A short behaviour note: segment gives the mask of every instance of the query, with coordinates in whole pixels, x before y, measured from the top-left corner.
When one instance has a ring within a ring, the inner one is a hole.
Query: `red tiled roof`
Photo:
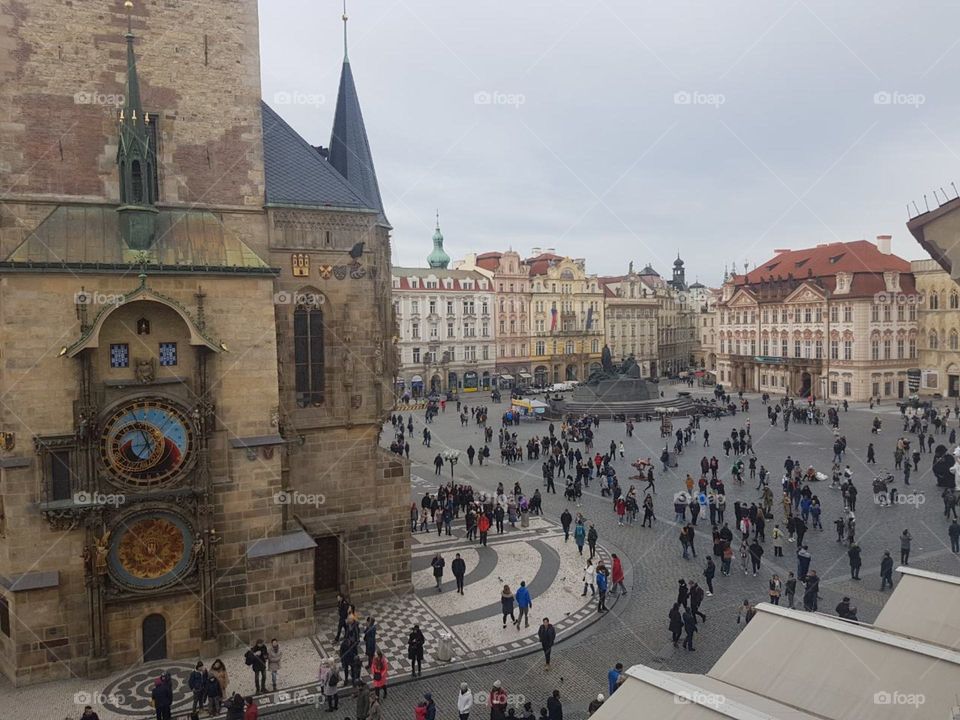
[[[542,253],[535,257],[526,259],[522,262],[529,267],[529,274],[532,276],[545,274],[550,265],[550,261],[559,261],[564,259],[563,257],[552,253]]]
[[[476,265],[487,270],[494,271],[498,268],[499,262],[503,255],[501,252],[494,251],[476,255]]]
[[[910,272],[910,263],[896,255],[881,253],[875,244],[866,240],[849,242],[837,242],[799,250],[789,250],[778,254],[745,275],[738,275],[733,278],[736,286],[758,283],[762,280],[786,279],[790,275],[799,279],[807,277],[833,277],[837,272],[881,274],[885,271]]]

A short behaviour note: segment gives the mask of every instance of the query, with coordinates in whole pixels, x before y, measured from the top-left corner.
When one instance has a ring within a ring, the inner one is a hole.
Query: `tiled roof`
[[[329,162],[274,111],[266,103],[261,102],[262,113],[266,204],[281,204],[375,210],[337,171]]]
[[[546,273],[552,262],[557,262],[564,259],[563,257],[552,253],[542,253],[535,257],[527,259],[523,261],[528,267],[530,276],[542,275]]]
[[[778,254],[745,275],[735,275],[734,285],[758,282],[779,277],[785,279],[790,275],[796,278],[834,276],[837,272],[858,273],[881,273],[887,271],[910,272],[909,262],[895,255],[881,253],[874,243],[864,240],[849,242],[837,242],[799,250],[789,250]]]
[[[491,281],[479,273],[469,270],[454,270],[434,268],[414,268],[392,267],[392,278],[399,280],[399,287],[393,290],[409,290],[417,292],[429,290],[429,292],[456,292],[465,290],[493,292],[493,285]],[[440,282],[436,288],[425,288],[421,282],[429,278],[434,278],[440,281],[450,278],[453,282],[451,287],[447,288]],[[411,286],[410,281],[414,277],[421,279],[420,286],[415,288]],[[472,283],[472,288],[464,288],[462,283],[469,279]],[[486,283],[486,288],[481,287],[481,283]]]
[[[499,267],[499,262],[503,255],[501,252],[493,251],[476,255],[476,265],[490,271],[494,271]]]
[[[349,61],[345,58],[343,62],[333,128],[330,141],[330,163],[367,201],[368,206],[375,208],[379,214],[379,221],[385,225],[389,224],[385,216],[372,156],[358,97]]]

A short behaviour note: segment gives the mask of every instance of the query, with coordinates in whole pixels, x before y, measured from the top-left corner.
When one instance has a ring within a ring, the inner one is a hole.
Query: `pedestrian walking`
[[[532,600],[529,590],[526,586],[525,581],[521,581],[520,586],[517,591],[515,597],[518,609],[518,616],[514,624],[519,632],[521,621],[524,621],[524,627],[529,628],[529,612],[532,607]]]
[[[460,690],[457,699],[457,705],[459,720],[468,720],[473,704],[473,694],[465,681],[460,684]]]
[[[613,584],[612,591],[614,595],[623,594],[627,594],[627,590],[624,584],[625,578],[621,560],[615,552],[612,556],[612,562],[611,579]]]
[[[598,569],[595,580],[598,594],[598,612],[608,612],[605,603],[608,584],[607,577],[605,573]]]
[[[880,566],[881,586],[880,590],[884,591],[888,585],[892,590],[893,584],[892,578],[893,566],[893,561],[889,551],[885,551]]]
[[[788,572],[788,577],[784,585],[784,593],[786,596],[788,602],[787,607],[793,610],[795,597],[797,581],[793,572]]]
[[[708,597],[713,595],[713,582],[716,572],[716,566],[712,557],[708,556],[707,559],[706,567],[703,573],[707,584],[707,595]]]
[[[377,649],[376,653],[371,664],[370,670],[373,683],[373,688],[376,698],[379,699],[382,691],[383,698],[387,698],[387,684],[389,669],[389,664],[381,649]]]
[[[693,642],[693,636],[698,630],[696,619],[695,615],[690,610],[686,610],[682,615],[683,625],[685,635],[683,643],[683,648],[689,651],[694,651]]]
[[[549,671],[551,667],[551,653],[556,637],[556,632],[554,626],[550,623],[549,618],[544,617],[538,632],[538,636],[545,659],[545,670]]]
[[[408,637],[408,658],[411,662],[411,676],[422,675],[422,664],[424,653],[425,637],[420,629],[418,624],[415,624]]]
[[[590,549],[590,559],[592,560],[596,554],[596,546],[598,539],[598,533],[593,523],[591,523],[587,534],[587,543]]]
[[[281,667],[283,652],[280,647],[277,639],[273,638],[268,649],[268,669],[270,673],[273,692],[277,690],[277,682]]]
[[[508,585],[505,584],[502,590],[500,599],[502,616],[503,628],[506,629],[506,620],[508,615],[513,623],[517,622],[514,613],[515,597]]]
[[[859,574],[862,563],[860,546],[856,543],[852,543],[848,550],[848,556],[851,575],[851,579],[855,580],[859,580]]]
[[[673,646],[677,648],[683,629],[683,622],[680,602],[674,604],[668,615],[669,624],[668,628],[671,633]]]

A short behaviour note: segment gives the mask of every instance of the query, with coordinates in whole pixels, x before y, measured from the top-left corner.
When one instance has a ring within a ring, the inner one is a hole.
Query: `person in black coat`
[[[422,674],[422,664],[424,653],[425,638],[418,625],[414,625],[408,637],[408,657],[411,661],[412,675]]]
[[[670,611],[668,615],[669,622],[668,629],[671,631],[673,647],[677,648],[683,629],[683,622],[679,603],[675,603]]]
[[[548,699],[546,705],[548,720],[563,720],[563,715],[562,704],[560,700],[560,691],[555,689],[552,694]]]
[[[188,687],[192,693],[193,698],[192,713],[196,713],[205,706],[206,701],[206,697],[208,674],[202,662],[197,662],[195,669],[191,673],[188,680]]]
[[[171,720],[171,709],[173,701],[173,694],[170,676],[167,672],[162,672],[157,682],[154,686],[151,692],[151,696],[154,706],[157,720]]]
[[[694,651],[693,642],[693,635],[698,631],[696,619],[695,615],[689,610],[685,610],[682,616],[683,626],[685,633],[683,647],[689,651]]]
[[[466,565],[460,554],[458,552],[451,564],[451,568],[456,580],[457,592],[462,595],[464,594],[464,579],[466,571]]]
[[[369,671],[371,667],[373,658],[376,652],[376,624],[373,617],[367,617],[366,626],[364,630],[363,636],[365,648],[365,654],[368,660],[367,669]]]
[[[680,579],[678,582],[678,588],[677,603],[685,608],[687,607],[689,594],[689,590],[684,580]]]
[[[545,617],[538,631],[538,636],[545,658],[545,670],[550,670],[551,655],[551,651],[555,641],[556,633],[554,626],[550,623],[549,619]]]

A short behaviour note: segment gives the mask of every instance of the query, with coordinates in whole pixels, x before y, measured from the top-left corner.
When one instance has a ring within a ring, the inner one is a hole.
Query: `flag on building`
[[[555,305],[551,309],[551,322],[550,331],[553,332],[556,330],[557,320],[557,309]]]

